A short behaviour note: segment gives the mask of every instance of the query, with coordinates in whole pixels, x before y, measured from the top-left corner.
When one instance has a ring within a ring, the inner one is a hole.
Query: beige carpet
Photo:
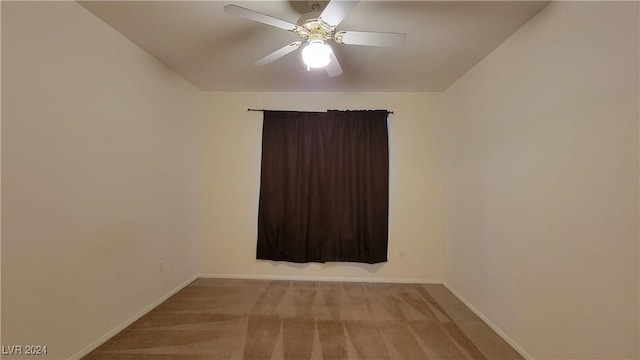
[[[174,359],[463,359],[523,359],[518,354],[444,287],[435,285],[239,280],[198,279],[83,359],[89,360],[106,359],[155,359],[159,360]]]

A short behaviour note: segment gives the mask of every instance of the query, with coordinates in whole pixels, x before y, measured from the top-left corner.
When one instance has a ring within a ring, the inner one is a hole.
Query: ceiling
[[[263,67],[252,66],[256,60],[298,39],[294,33],[225,13],[222,6],[234,4],[295,23],[301,14],[311,9],[312,1],[81,1],[81,5],[199,88],[206,91],[375,91],[404,92],[443,91],[458,79],[524,24],[549,2],[535,1],[361,1],[338,26],[338,30],[402,32],[407,34],[407,42],[399,47],[391,48],[331,44],[344,70],[342,75],[330,79],[322,69],[308,72],[297,51]],[[314,1],[324,6],[327,1]]]

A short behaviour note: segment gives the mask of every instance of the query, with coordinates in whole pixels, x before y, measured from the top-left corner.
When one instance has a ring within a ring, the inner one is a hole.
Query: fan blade
[[[335,77],[340,75],[344,72],[343,71],[339,62],[336,56],[335,52],[333,52],[332,57],[330,62],[326,67],[325,65],[325,70],[327,73],[329,77]]]
[[[254,63],[255,66],[263,66],[268,64],[296,50],[302,46],[302,41],[296,41],[281,48],[266,56],[259,60]]]
[[[297,25],[283,20],[248,9],[235,5],[226,5],[223,10],[227,13],[239,16],[255,21],[290,31],[294,31],[296,29]]]
[[[326,23],[334,27],[338,25],[348,14],[360,1],[353,1],[331,0],[321,14],[319,18]]]
[[[385,47],[390,47],[397,46],[406,42],[406,34],[402,33],[365,32],[355,31],[340,31],[335,34],[336,42],[343,44],[354,45],[380,46]]]

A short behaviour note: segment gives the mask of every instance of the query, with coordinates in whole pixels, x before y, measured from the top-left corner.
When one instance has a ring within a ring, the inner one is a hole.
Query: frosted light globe
[[[324,67],[330,63],[331,59],[332,50],[330,46],[326,44],[323,40],[311,40],[302,50],[302,57],[305,64],[306,65],[311,68],[320,68]]]

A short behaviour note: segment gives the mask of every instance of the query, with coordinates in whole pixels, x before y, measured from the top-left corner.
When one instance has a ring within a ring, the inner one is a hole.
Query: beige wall
[[[384,279],[400,281],[440,281],[442,274],[442,235],[441,183],[437,138],[434,133],[435,115],[434,110],[440,95],[431,93],[406,94],[398,93],[207,93],[210,117],[203,128],[202,247],[200,268],[202,273],[230,276],[261,277],[298,277],[318,279],[343,278]],[[257,108],[323,111],[327,109],[389,109],[395,112],[390,118],[390,202],[389,259],[387,263],[374,265],[335,263],[305,265],[259,261],[255,259],[257,213],[259,186],[262,116],[261,112],[248,112],[246,108]],[[399,257],[402,249],[405,257]]]
[[[445,281],[534,358],[539,359],[638,359],[638,276],[638,187],[639,51],[638,2],[553,2],[444,93],[445,215],[446,222]]]
[[[196,249],[199,239],[199,165],[196,131],[201,95],[198,90],[74,2],[40,3],[14,3],[2,2],[2,345],[48,344],[50,359],[68,359],[196,274]],[[164,261],[164,272],[160,272],[160,261]]]

